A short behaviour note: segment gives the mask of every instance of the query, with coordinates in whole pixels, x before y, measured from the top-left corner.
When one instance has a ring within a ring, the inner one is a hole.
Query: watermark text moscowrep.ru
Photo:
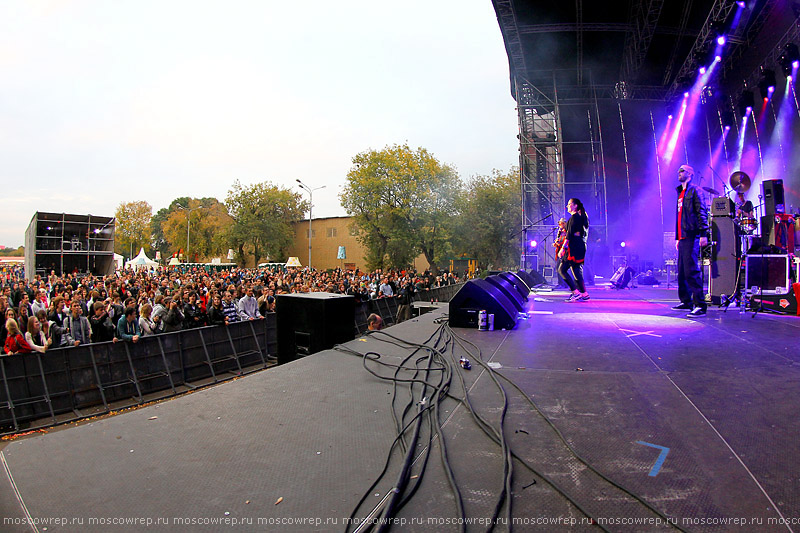
[[[154,517],[148,516],[38,517],[4,517],[2,522],[4,526],[25,525],[68,527],[101,526],[109,529],[118,528],[149,528],[189,526],[194,527],[245,527],[249,526],[272,527],[306,526],[315,528],[336,527],[346,525],[357,526],[365,522],[377,525],[410,526],[434,526],[466,525],[487,526],[491,524],[522,526],[568,526],[598,524],[603,526],[626,525],[638,525],[671,528],[675,525],[683,526],[716,525],[745,528],[756,525],[800,525],[800,518],[762,517],[689,517],[664,519],[660,517],[600,517],[542,516],[513,517],[510,521],[503,516],[493,520],[489,517],[407,517],[365,519],[344,517],[254,517],[208,516]]]

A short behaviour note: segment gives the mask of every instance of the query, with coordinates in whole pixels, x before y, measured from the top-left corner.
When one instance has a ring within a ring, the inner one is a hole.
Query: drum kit
[[[742,238],[743,249],[749,248],[746,244],[752,244],[752,237],[757,233],[758,227],[758,223],[753,211],[746,212],[742,209],[742,205],[736,205],[736,211],[734,214],[734,223],[738,231],[737,232]],[[752,182],[749,176],[745,172],[737,171],[732,173],[729,179],[729,183],[732,190],[738,194],[744,194],[751,188]],[[717,190],[711,187],[703,187],[704,190],[715,197],[727,198]]]

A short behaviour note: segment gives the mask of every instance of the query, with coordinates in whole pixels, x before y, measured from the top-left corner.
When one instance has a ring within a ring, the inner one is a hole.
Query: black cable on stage
[[[673,527],[679,531],[686,531],[676,524],[665,515],[640,496],[614,481],[609,478],[595,468],[574,449],[555,425],[527,394],[512,380],[501,373],[496,372],[485,364],[479,354],[476,359],[479,363],[492,374],[496,374],[506,381],[520,393],[532,407],[537,414],[541,417],[556,434],[560,440],[575,458],[585,466],[592,472],[608,483],[625,493],[643,505]],[[480,349],[473,343],[457,335],[452,329],[447,326],[448,331],[465,352],[470,353],[463,345],[460,341],[464,341],[474,347],[480,355]],[[578,506],[578,507],[585,515],[596,523],[593,517]],[[574,501],[562,493],[566,497],[575,505]],[[551,481],[547,482],[555,488]]]

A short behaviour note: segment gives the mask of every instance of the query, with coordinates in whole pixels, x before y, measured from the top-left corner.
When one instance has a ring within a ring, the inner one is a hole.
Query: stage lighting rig
[[[800,51],[795,43],[787,43],[784,48],[783,52],[779,58],[779,63],[782,69],[784,76],[788,76],[792,74],[792,70],[794,66],[793,63],[800,61]]]
[[[775,90],[776,84],[776,79],[775,72],[770,69],[764,69],[762,66],[762,77],[758,84],[761,96],[764,99],[771,97],[771,93]]]
[[[751,111],[755,106],[754,95],[752,91],[747,90],[742,93],[739,99],[737,106],[738,111],[740,117],[745,117],[748,113],[748,107]]]

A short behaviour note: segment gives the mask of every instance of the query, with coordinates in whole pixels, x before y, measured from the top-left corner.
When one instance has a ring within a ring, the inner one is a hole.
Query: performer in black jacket
[[[583,264],[585,259],[589,222],[582,202],[576,198],[571,198],[567,204],[567,209],[571,216],[566,225],[566,239],[558,254],[562,261],[559,267],[558,272],[573,292],[566,301],[588,301],[589,297],[585,287],[583,275]],[[570,272],[574,275],[574,281]]]
[[[678,195],[676,225],[676,248],[678,252],[678,293],[681,303],[671,309],[676,310],[691,310],[687,316],[696,317],[705,315],[707,306],[704,297],[699,260],[701,247],[707,246],[708,221],[706,208],[701,191],[691,183],[694,176],[694,169],[688,165],[680,165],[678,173],[678,179],[680,184],[676,189]]]

